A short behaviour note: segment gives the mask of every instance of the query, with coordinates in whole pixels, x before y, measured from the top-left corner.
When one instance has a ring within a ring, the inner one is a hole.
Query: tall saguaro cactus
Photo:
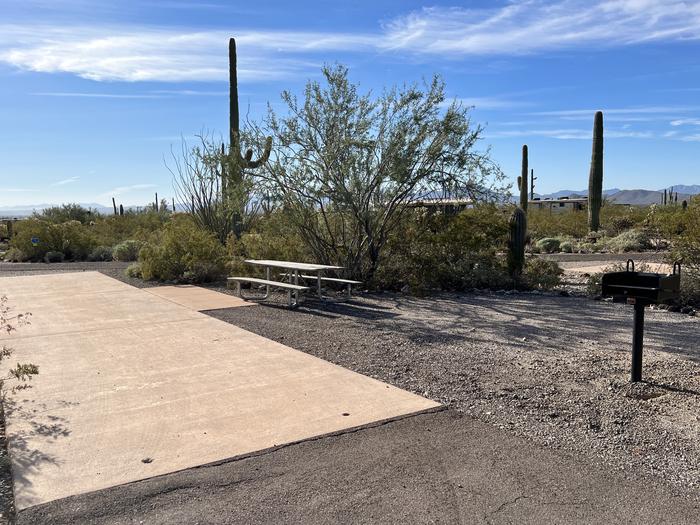
[[[534,169],[531,169],[530,176],[530,200],[534,200],[534,195],[535,181],[538,178],[534,176]]]
[[[523,144],[522,151],[522,160],[521,175],[519,179],[520,201],[520,208],[525,212],[527,212],[528,202],[528,146]]]
[[[267,137],[262,155],[257,159],[253,161],[253,152],[250,148],[242,155],[241,150],[238,94],[237,77],[237,64],[236,43],[234,38],[230,38],[229,45],[230,117],[230,146],[227,169],[223,170],[223,176],[222,187],[224,191],[228,183],[236,184],[242,182],[244,169],[256,169],[269,160],[273,138]]]
[[[527,215],[520,207],[516,207],[511,216],[509,222],[509,236],[507,260],[509,273],[517,284],[523,270],[525,259],[525,248],[527,237]]]
[[[588,200],[588,224],[590,232],[597,232],[600,225],[600,211],[602,204],[603,162],[603,113],[599,111],[595,113],[593,135],[592,153],[589,177]]]

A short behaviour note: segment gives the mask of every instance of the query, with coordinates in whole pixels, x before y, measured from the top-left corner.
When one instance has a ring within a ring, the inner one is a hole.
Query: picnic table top
[[[341,269],[344,267],[338,266],[304,263],[289,261],[267,260],[259,260],[252,259],[248,260],[245,260],[246,263],[254,265],[273,267],[296,270],[314,271],[327,270],[334,270]]]

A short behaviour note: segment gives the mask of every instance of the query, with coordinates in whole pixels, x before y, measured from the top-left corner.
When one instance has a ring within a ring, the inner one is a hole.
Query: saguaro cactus
[[[530,176],[530,200],[534,200],[534,196],[535,180],[538,178],[534,176],[534,169],[531,169]]]
[[[521,208],[517,207],[511,215],[509,222],[509,232],[508,253],[507,260],[509,273],[517,283],[523,270],[525,259],[525,247],[527,236],[527,215]]]
[[[666,206],[667,204],[667,198],[668,196],[667,189],[664,189],[663,200],[663,205]]]
[[[600,225],[600,211],[602,203],[603,163],[603,113],[599,110],[595,115],[594,121],[592,151],[591,163],[589,177],[588,200],[588,220],[589,230],[593,232],[597,232]]]
[[[523,211],[527,212],[528,202],[528,146],[523,144],[522,149],[522,158],[521,175],[519,179],[520,201],[520,207]]]
[[[234,38],[230,38],[229,45],[230,115],[230,146],[227,169],[223,170],[222,188],[224,192],[228,183],[236,184],[243,181],[243,170],[257,168],[266,162],[270,155],[272,143],[272,137],[267,137],[262,155],[257,159],[253,161],[253,150],[249,149],[243,154],[241,154],[238,93],[237,82],[237,66],[236,43]]]

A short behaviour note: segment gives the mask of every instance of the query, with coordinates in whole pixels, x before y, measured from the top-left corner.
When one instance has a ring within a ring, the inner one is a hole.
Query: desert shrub
[[[693,272],[700,274],[700,198],[694,198],[685,213],[683,232],[674,238],[670,256],[670,262],[678,260],[682,261],[684,267]]]
[[[405,215],[400,227],[387,241],[387,254],[381,260],[374,281],[368,284],[377,288],[400,289],[406,286],[417,292],[432,289],[463,290],[473,288],[504,288],[511,284],[503,258],[496,252],[504,247],[508,232],[507,217],[496,206],[484,205],[461,212],[458,216],[434,215],[424,215],[417,211]]]
[[[156,211],[150,209],[139,212],[129,210],[122,216],[117,215],[103,216],[90,225],[90,231],[101,245],[114,246],[127,240],[147,241],[154,233],[162,229],[165,223],[169,220],[170,214]]]
[[[67,260],[85,260],[97,244],[89,229],[78,221],[73,221],[57,224],[34,218],[17,222],[16,229],[17,233],[10,242],[10,246],[21,250],[30,261],[41,261],[49,251],[62,252]],[[33,238],[39,241],[35,244],[31,242]]]
[[[117,244],[113,249],[113,258],[117,261],[128,262],[137,261],[140,249],[144,246],[145,242],[139,240],[129,239]]]
[[[45,254],[44,259],[45,263],[59,263],[64,261],[65,256],[62,252],[56,251],[50,251]]]
[[[612,217],[608,223],[606,229],[613,235],[618,235],[623,232],[631,229],[635,227],[637,223],[633,217],[626,215],[616,217]]]
[[[559,251],[560,247],[560,240],[555,238],[544,238],[537,241],[536,244],[537,249],[542,253],[554,253]]]
[[[249,258],[256,259],[288,260],[303,262],[313,262],[314,258],[288,216],[286,210],[276,210],[258,219],[252,231],[245,233],[238,239],[230,235],[227,244],[230,258],[232,262],[231,271],[238,274],[244,272],[251,273],[250,265],[244,265],[242,261]]]
[[[24,252],[17,248],[11,247],[4,255],[3,260],[11,262],[23,262],[28,260],[27,256]]]
[[[562,241],[559,248],[561,252],[566,253],[573,253],[575,246],[576,245],[572,242],[574,241],[565,240],[567,241]]]
[[[546,290],[550,290],[561,284],[561,278],[563,271],[556,262],[542,259],[538,257],[532,257],[527,259],[522,277],[522,283],[527,289]]]
[[[163,231],[142,248],[139,255],[139,261],[143,278],[147,280],[157,280],[191,282],[203,282],[215,280],[225,274],[226,251],[213,234],[196,225],[191,217],[184,215],[176,215],[164,226]]]
[[[549,210],[530,209],[528,212],[528,229],[532,238],[536,239],[549,237],[568,236],[576,238],[583,238],[588,234],[587,215],[585,211],[573,212],[550,213]]]
[[[94,262],[105,262],[113,260],[113,251],[111,247],[107,246],[99,246],[92,250],[92,251],[88,257],[88,260]]]
[[[83,224],[88,223],[101,215],[95,211],[84,207],[78,204],[71,203],[44,209],[42,212],[35,212],[33,216],[38,219],[47,221],[55,224],[59,224],[71,221],[77,221]]]
[[[621,253],[641,251],[652,247],[648,232],[644,229],[633,229],[625,231],[614,237],[600,240],[599,244],[607,250],[617,253]]]
[[[700,272],[693,269],[689,269],[682,272],[681,279],[681,292],[679,301],[682,306],[691,306],[700,309]]]
[[[141,265],[138,263],[133,263],[126,268],[125,273],[128,277],[135,278],[141,278],[142,276]]]

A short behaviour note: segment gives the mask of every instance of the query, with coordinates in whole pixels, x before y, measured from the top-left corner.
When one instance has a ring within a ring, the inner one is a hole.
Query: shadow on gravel
[[[490,342],[503,341],[514,347],[532,348],[534,344],[542,348],[551,348],[559,351],[576,352],[581,349],[581,343],[605,344],[625,353],[631,348],[633,316],[631,308],[621,305],[574,298],[515,294],[511,295],[469,295],[432,298],[395,298],[395,309],[404,315],[390,316],[393,323],[385,328],[398,330],[416,342],[451,339]],[[700,363],[700,351],[697,340],[700,324],[694,319],[681,315],[658,311],[648,311],[645,327],[645,348],[681,355]]]

